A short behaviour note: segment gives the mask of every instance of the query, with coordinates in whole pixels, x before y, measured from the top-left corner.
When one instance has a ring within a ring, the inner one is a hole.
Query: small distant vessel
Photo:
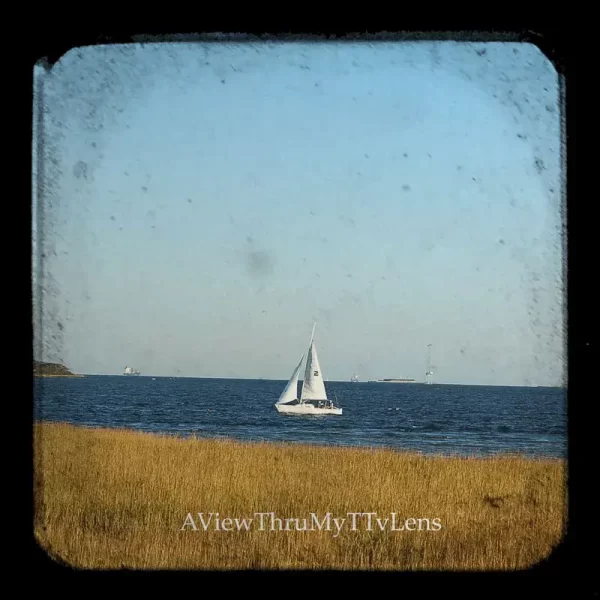
[[[359,379],[358,375],[354,374],[351,378],[350,381],[354,383],[360,382],[359,381]]]
[[[274,406],[280,414],[313,415],[342,415],[342,408],[334,406],[334,402],[328,399],[324,381],[314,342],[315,323],[313,327],[300,397],[298,397],[298,381],[299,373],[304,357],[304,353],[295,368],[284,390]]]
[[[130,376],[139,376],[141,371],[137,370],[136,370],[129,366],[126,366],[124,370],[123,375]]]
[[[396,378],[398,379],[391,378],[387,378],[385,379],[375,380],[372,382],[381,383],[414,383],[415,381],[414,379],[402,378]]]

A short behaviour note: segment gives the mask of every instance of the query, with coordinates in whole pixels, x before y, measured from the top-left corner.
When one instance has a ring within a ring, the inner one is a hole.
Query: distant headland
[[[84,377],[83,375],[75,374],[62,364],[37,361],[33,361],[33,373],[34,377],[66,377],[77,378]]]

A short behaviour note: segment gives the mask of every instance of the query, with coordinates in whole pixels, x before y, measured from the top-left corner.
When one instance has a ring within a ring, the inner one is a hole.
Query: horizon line
[[[414,380],[400,383],[396,385],[452,385],[463,386],[486,387],[541,387],[566,389],[566,385],[562,384],[537,384],[512,384],[490,383],[468,383],[446,382],[441,381],[429,384],[424,380]],[[288,377],[280,378],[265,377],[211,376],[183,375],[166,375],[140,374],[135,377],[166,378],[171,379],[175,378],[188,379],[238,380],[243,381],[287,381]],[[355,383],[362,384],[383,382],[383,380],[376,380],[376,379],[353,382],[349,379],[330,379],[324,383]],[[74,375],[91,376],[123,377],[123,373],[85,373],[74,373]],[[305,379],[299,378],[299,382]]]

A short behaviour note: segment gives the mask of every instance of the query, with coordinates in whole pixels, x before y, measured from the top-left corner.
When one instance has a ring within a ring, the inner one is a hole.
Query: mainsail
[[[297,399],[297,387],[299,372],[304,356],[303,354],[283,392],[277,402],[277,404],[286,404],[293,401]]]
[[[307,359],[305,373],[303,381],[301,396],[301,401],[310,400],[327,400],[327,395],[315,345],[313,340],[314,334],[314,327]]]

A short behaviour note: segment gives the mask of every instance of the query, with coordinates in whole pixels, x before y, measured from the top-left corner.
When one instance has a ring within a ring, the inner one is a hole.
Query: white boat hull
[[[331,408],[327,407],[317,407],[310,403],[304,403],[300,404],[275,404],[277,411],[282,414],[311,415],[342,415],[342,408],[336,407]]]

